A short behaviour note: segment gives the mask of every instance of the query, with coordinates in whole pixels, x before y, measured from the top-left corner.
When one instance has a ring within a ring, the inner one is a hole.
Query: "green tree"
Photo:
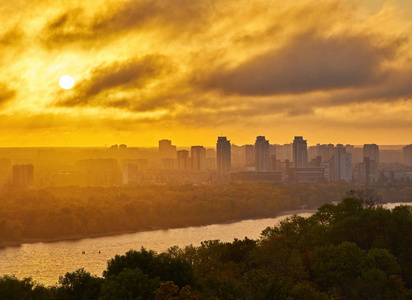
[[[66,273],[64,277],[60,277],[59,280],[60,287],[56,290],[57,298],[61,299],[86,300],[93,299],[97,299],[100,293],[100,289],[104,279],[93,276],[82,268],[70,273],[71,272]]]
[[[159,277],[161,281],[172,281],[181,286],[189,285],[193,284],[193,276],[192,267],[189,263],[179,256],[173,256],[172,253],[162,253],[158,255],[153,251],[148,251],[142,247],[140,251],[130,250],[124,255],[117,255],[108,262],[108,266],[103,275],[107,278],[113,275],[118,275],[123,269],[127,268],[132,270],[138,267],[145,274],[146,274],[151,278]]]
[[[20,280],[13,276],[4,275],[6,276],[0,277],[0,299],[15,300],[29,299],[36,300],[41,300],[50,299],[52,293],[48,289],[40,285],[36,285],[31,278],[25,278]]]
[[[106,278],[101,287],[101,295],[99,299],[104,300],[116,300],[120,299],[125,300],[146,300],[155,299],[155,291],[160,287],[160,280],[158,277],[150,279],[148,275],[143,273],[138,267],[133,270],[125,268],[117,275],[113,274]]]

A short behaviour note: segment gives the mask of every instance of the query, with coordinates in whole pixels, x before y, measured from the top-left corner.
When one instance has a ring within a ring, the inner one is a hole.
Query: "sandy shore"
[[[0,242],[0,248],[11,247],[17,247],[23,244],[40,243],[49,243],[54,242],[74,240],[78,240],[88,238],[93,238],[118,235],[132,233],[147,231],[161,230],[170,229],[176,229],[174,228],[161,228],[157,227],[155,228],[151,228],[133,231],[134,230],[128,230],[112,232],[98,234],[80,235],[82,234],[67,236],[63,236],[52,238],[22,238],[22,239]],[[274,216],[268,217],[260,217],[244,219],[240,219],[230,220],[223,222],[210,224],[206,224],[197,226],[185,226],[188,227],[198,227],[211,225],[216,224],[227,224],[234,223],[247,220],[256,220],[260,219],[273,218],[285,216],[296,214],[307,213],[315,213],[318,209],[298,209],[296,210],[284,211],[280,212]]]

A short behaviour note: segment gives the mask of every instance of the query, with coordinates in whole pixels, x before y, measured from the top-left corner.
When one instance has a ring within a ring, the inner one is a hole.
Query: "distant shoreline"
[[[90,238],[94,238],[105,237],[142,232],[183,228],[198,227],[213,225],[224,224],[230,224],[243,221],[250,220],[256,220],[263,219],[274,218],[291,215],[305,213],[315,213],[318,209],[298,209],[294,210],[291,210],[279,212],[276,216],[266,217],[258,217],[243,219],[235,219],[222,222],[194,226],[174,227],[156,227],[138,230],[130,230],[110,232],[97,234],[93,234],[81,235],[82,234],[67,236],[63,236],[52,238],[24,238],[16,240],[12,240],[3,242],[0,242],[0,251],[2,248],[15,247],[19,247],[24,244],[43,243],[49,243],[67,241],[72,241]]]
[[[312,214],[317,212],[317,208],[315,209],[299,209],[284,211],[280,212],[274,216],[266,217],[258,217],[242,219],[236,219],[215,223],[200,225],[195,225],[180,227],[155,227],[137,230],[129,230],[109,232],[105,233],[94,234],[80,235],[82,234],[67,236],[63,236],[52,238],[22,238],[22,239],[0,242],[0,249],[10,247],[18,247],[24,244],[43,243],[49,243],[67,241],[72,241],[90,238],[106,237],[127,234],[160,230],[165,230],[182,228],[199,227],[214,225],[230,224],[243,221],[252,220],[266,219],[305,213],[312,213]],[[377,205],[383,205],[392,204],[396,205],[400,204],[404,205],[409,202],[388,202],[386,203],[380,203]]]

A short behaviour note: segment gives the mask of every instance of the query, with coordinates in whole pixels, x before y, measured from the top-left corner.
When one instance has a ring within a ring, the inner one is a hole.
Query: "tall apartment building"
[[[170,140],[169,140],[164,139],[159,141],[159,152],[160,158],[176,158],[176,146],[172,145]]]
[[[206,149],[202,146],[192,146],[191,148],[191,152],[192,170],[195,171],[204,172],[206,169]]]
[[[250,144],[246,144],[248,145],[244,145],[245,157],[245,161],[246,167],[249,167],[254,166],[255,162],[255,146]]]
[[[380,150],[379,157],[379,163],[382,164],[402,164],[404,163],[403,154],[403,150],[401,149],[396,150],[394,149],[390,149],[386,150]]]
[[[299,168],[308,166],[307,165],[307,143],[305,139],[304,141],[302,136],[295,136],[293,143],[293,159],[294,167]]]
[[[231,170],[231,146],[230,141],[228,141],[226,137],[218,137],[218,140],[216,145],[217,161],[217,169],[218,175],[223,175],[228,174]]]
[[[334,147],[330,161],[330,181],[335,182],[343,180],[343,181],[350,182],[352,179],[352,153],[347,153],[345,147],[342,145],[338,145]]]
[[[126,185],[129,184],[135,184],[139,183],[140,177],[138,165],[134,164],[126,164],[122,165],[122,183]]]
[[[408,166],[412,166],[412,144],[410,145],[406,145],[408,146],[403,147],[403,161],[404,165]]]
[[[178,151],[177,152],[177,158],[178,170],[181,171],[190,170],[191,168],[191,164],[189,156],[189,151],[185,150],[180,150]]]
[[[276,153],[276,158],[281,161],[286,161],[284,160],[293,161],[293,143],[288,143],[290,144],[279,145],[275,145]]]
[[[365,166],[365,184],[367,185],[374,182],[378,180],[379,173],[378,169],[379,165],[379,149],[378,145],[374,144],[365,144],[363,148],[363,154]]]
[[[266,172],[270,171],[270,156],[269,141],[266,140],[264,136],[259,136],[256,138],[255,147],[255,168],[256,172]]]
[[[234,169],[240,170],[238,169],[244,169],[246,166],[245,160],[246,162],[245,155],[245,146],[239,146],[231,143],[231,167],[232,171]]]
[[[34,169],[33,165],[29,164],[27,165],[13,165],[13,184],[15,187],[24,188],[30,187],[33,185]]]

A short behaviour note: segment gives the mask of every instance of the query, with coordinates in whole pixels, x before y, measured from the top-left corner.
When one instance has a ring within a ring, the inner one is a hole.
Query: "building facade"
[[[379,149],[378,145],[374,144],[365,144],[363,148],[363,153],[365,168],[365,185],[368,185],[377,181],[379,176],[379,169],[378,171],[379,163]]]
[[[218,137],[218,140],[216,145],[217,163],[217,171],[218,175],[222,176],[228,174],[231,170],[231,145],[229,139],[228,141],[226,137]]]
[[[170,140],[169,140],[164,139],[159,141],[159,152],[160,158],[176,158],[176,146],[172,145]]]
[[[191,169],[191,162],[189,156],[189,151],[185,150],[180,150],[178,151],[177,152],[177,160],[178,170],[181,171],[186,171]]]
[[[206,149],[202,146],[192,146],[191,149],[192,170],[196,172],[202,172],[206,171]]]
[[[256,138],[255,147],[255,171],[258,172],[266,172],[270,171],[270,156],[269,141],[266,140],[264,136],[259,136]]]
[[[33,165],[29,164],[27,165],[14,165],[13,168],[13,186],[20,188],[27,188],[33,186],[34,170],[34,169]]]
[[[410,145],[406,145],[408,146],[403,147],[403,161],[404,165],[408,166],[412,166],[412,144]]]
[[[295,136],[293,143],[293,160],[294,166],[295,168],[299,168],[306,167],[307,165],[307,142],[305,139],[304,141],[302,136]]]

